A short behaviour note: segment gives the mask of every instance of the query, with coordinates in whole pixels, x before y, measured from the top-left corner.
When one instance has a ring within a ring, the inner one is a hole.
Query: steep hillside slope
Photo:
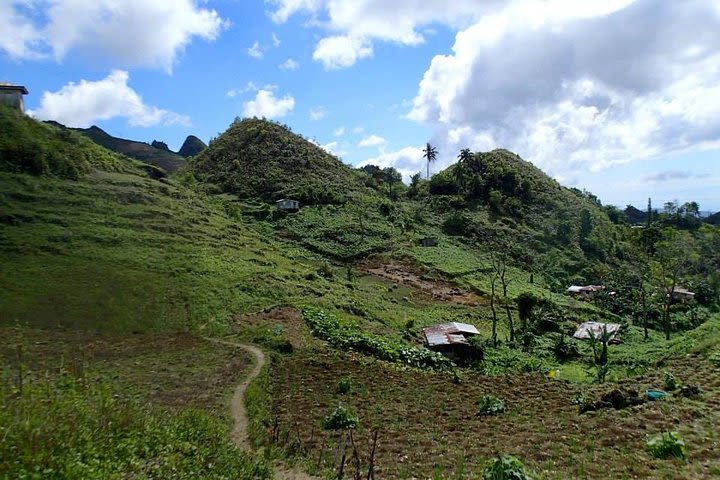
[[[185,159],[180,155],[174,153],[165,148],[160,148],[141,142],[114,137],[96,126],[93,126],[87,129],[73,129],[86,136],[98,144],[108,149],[122,154],[162,168],[169,172],[174,172],[186,164]]]
[[[227,131],[211,142],[209,147],[191,161],[189,167],[193,174],[203,182],[216,185],[223,191],[245,198],[258,197],[268,201],[290,196],[304,204],[342,203],[354,193],[364,189],[359,172],[343,164],[340,160],[309,141],[292,132],[288,127],[269,121],[252,118],[234,122]]]
[[[186,139],[177,154],[185,158],[197,155],[204,150],[207,146],[203,141],[194,135],[189,135]]]

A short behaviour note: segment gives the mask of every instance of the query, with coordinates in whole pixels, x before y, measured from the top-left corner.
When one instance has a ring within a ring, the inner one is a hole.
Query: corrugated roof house
[[[620,324],[604,323],[589,321],[590,322],[585,322],[578,326],[573,336],[574,338],[588,340],[591,338],[591,334],[598,339],[602,336],[605,328],[610,336],[610,342],[617,341],[616,338],[620,330],[621,326]]]
[[[457,322],[449,322],[425,328],[423,330],[428,348],[437,350],[450,349],[456,346],[464,346],[469,345],[467,338],[480,334],[476,327],[470,324],[466,324]]]
[[[276,204],[279,209],[283,211],[295,211],[299,210],[300,206],[298,200],[288,199],[281,199],[276,201]]]
[[[571,285],[567,290],[568,293],[579,296],[585,298],[592,298],[596,292],[603,290],[606,287],[599,285],[589,285],[583,286]]]

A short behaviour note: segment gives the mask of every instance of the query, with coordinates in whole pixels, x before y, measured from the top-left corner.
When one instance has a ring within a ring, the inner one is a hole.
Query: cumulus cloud
[[[425,167],[425,163],[423,157],[423,152],[421,148],[411,147],[406,147],[397,151],[393,152],[382,153],[376,157],[365,160],[357,166],[360,167],[367,165],[375,165],[382,168],[393,167],[397,169],[402,175],[404,181],[409,182],[411,176],[416,173],[424,171]]]
[[[334,132],[334,136],[336,137],[340,137],[344,135],[345,133],[345,127],[338,127]]]
[[[314,121],[319,120],[323,118],[327,115],[327,110],[323,107],[316,107],[311,109],[309,115],[310,119]]]
[[[321,39],[318,43],[313,53],[313,59],[322,63],[325,69],[329,70],[345,68],[351,66],[359,59],[369,57],[373,55],[373,50],[371,44],[367,41],[361,38],[348,36],[332,36]]]
[[[513,150],[559,178],[580,171],[598,171],[612,165],[689,149],[717,147],[720,131],[720,9],[710,1],[663,2],[648,0],[602,2],[530,1],[517,2],[484,17],[457,34],[451,54],[434,57],[419,86],[408,118],[437,126],[441,164],[453,162],[457,151],[464,147],[480,150],[503,147]]]
[[[98,81],[90,81],[82,80],[78,83],[69,83],[56,92],[44,92],[38,109],[29,111],[29,115],[42,120],[54,120],[71,127],[88,127],[98,120],[105,120],[117,117],[126,118],[131,126],[147,127],[155,125],[171,125],[178,124],[186,126],[190,125],[189,117],[145,104],[137,92],[128,86],[129,74],[125,71],[115,70],[107,77]]]
[[[392,42],[412,46],[421,44],[425,41],[424,34],[428,33],[426,26],[439,23],[455,27],[465,26],[473,19],[477,18],[494,5],[505,2],[506,0],[425,0],[399,1],[368,0],[269,0],[276,8],[271,14],[272,19],[280,24],[293,15],[303,13],[310,14],[313,20],[309,24],[325,26],[333,34],[321,39],[316,46],[313,58],[322,63],[328,69],[347,68],[361,59],[372,56],[374,41]]]
[[[298,69],[299,67],[299,63],[295,60],[289,57],[286,61],[279,65],[279,68],[282,70],[289,71],[293,71]]]
[[[259,42],[256,41],[252,46],[247,49],[247,51],[248,55],[252,57],[257,59],[261,59],[263,56],[263,52],[262,48],[259,43]]]
[[[160,2],[149,2],[145,0],[78,0],[68,1],[46,0],[10,0],[0,5],[0,29],[3,33],[0,48],[9,56],[21,59],[30,59],[51,56],[60,61],[72,53],[94,58],[108,59],[114,65],[133,67],[158,67],[170,71],[178,56],[196,38],[212,41],[230,24],[221,18],[216,11],[199,6],[197,0],[171,0]],[[29,15],[29,11],[42,14]]]
[[[373,147],[378,147],[386,144],[386,140],[384,138],[374,134],[372,134],[362,139],[358,144],[358,147],[362,148]]]
[[[255,99],[249,101],[244,104],[243,115],[247,117],[255,117],[278,118],[284,117],[294,109],[295,105],[295,100],[292,96],[288,95],[281,97],[276,97],[273,91],[268,89],[262,89],[257,92]]]
[[[273,46],[276,48],[280,46],[281,42],[281,41],[278,36],[274,33],[272,33],[272,37],[271,35]]]

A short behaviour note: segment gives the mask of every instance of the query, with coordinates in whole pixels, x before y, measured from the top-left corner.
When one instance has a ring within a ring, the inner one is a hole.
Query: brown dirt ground
[[[400,283],[414,288],[426,294],[439,301],[448,302],[472,306],[476,306],[480,304],[481,298],[475,294],[462,288],[456,284],[445,280],[426,278],[427,272],[423,272],[419,267],[414,267],[404,263],[392,261],[388,263],[376,263],[363,266],[361,270],[372,275],[388,280],[395,283]]]
[[[317,460],[330,436],[319,428],[323,418],[339,403],[349,405],[358,413],[361,423],[356,434],[363,462],[367,460],[368,444],[372,431],[380,430],[377,460],[378,478],[428,478],[437,470],[447,477],[457,474],[462,462],[466,474],[478,475],[484,459],[500,454],[514,454],[545,478],[679,478],[700,479],[720,472],[720,370],[698,357],[688,357],[671,363],[672,370],[687,384],[698,384],[705,392],[700,400],[672,396],[665,401],[645,404],[619,411],[606,410],[580,415],[571,400],[580,390],[579,386],[532,375],[491,377],[469,374],[460,385],[455,385],[447,375],[407,371],[362,357],[351,355],[299,353],[274,366],[271,372],[272,414],[290,433],[289,438],[300,438],[311,459]],[[644,449],[647,437],[670,429],[681,431],[688,445],[689,462],[653,459]],[[482,394],[493,394],[505,399],[508,411],[498,416],[477,416],[475,403]],[[659,374],[623,382],[639,390],[663,384]],[[348,396],[335,393],[338,379],[346,376],[352,378],[353,390]],[[596,394],[614,385],[589,387]],[[332,462],[332,449],[326,448],[326,462]]]
[[[24,329],[0,328],[0,369],[15,369],[17,362],[17,345],[22,344],[22,362],[30,372],[40,373],[45,372],[56,373],[61,369],[92,379],[107,380],[119,393],[135,395],[160,406],[173,407],[191,406],[220,412],[226,416],[225,403],[228,395],[237,381],[238,373],[248,369],[250,357],[245,351],[236,347],[211,345],[200,337],[187,333],[167,334],[147,334],[116,336],[100,336],[82,332],[67,332]]]

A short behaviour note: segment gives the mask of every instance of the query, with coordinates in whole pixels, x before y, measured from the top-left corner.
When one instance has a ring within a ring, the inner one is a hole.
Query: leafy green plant
[[[505,405],[504,401],[496,396],[492,395],[484,395],[477,401],[478,409],[478,413],[481,415],[496,415],[501,413],[505,411]]]
[[[487,463],[482,472],[482,480],[532,480],[536,477],[530,472],[526,468],[520,460],[512,456],[500,456],[492,459]]]
[[[646,443],[646,447],[651,455],[654,457],[663,459],[671,457],[686,459],[686,445],[680,434],[677,432],[668,431],[649,439]]]
[[[340,405],[325,417],[322,423],[322,427],[327,430],[343,430],[356,428],[359,422],[358,417],[351,410],[346,407]]]
[[[680,382],[671,372],[667,371],[664,374],[664,386],[666,391],[672,391],[676,390],[680,388]]]
[[[709,357],[710,362],[717,367],[720,367],[720,350]]]
[[[338,382],[336,388],[336,392],[339,394],[349,394],[352,389],[352,380],[348,377],[342,377]]]
[[[315,336],[327,341],[332,345],[343,350],[353,350],[369,354],[384,360],[406,364],[412,367],[445,370],[454,367],[453,363],[445,356],[427,349],[410,346],[404,343],[365,333],[356,328],[342,325],[336,317],[321,310],[313,309],[306,309],[303,313],[304,319]]]

